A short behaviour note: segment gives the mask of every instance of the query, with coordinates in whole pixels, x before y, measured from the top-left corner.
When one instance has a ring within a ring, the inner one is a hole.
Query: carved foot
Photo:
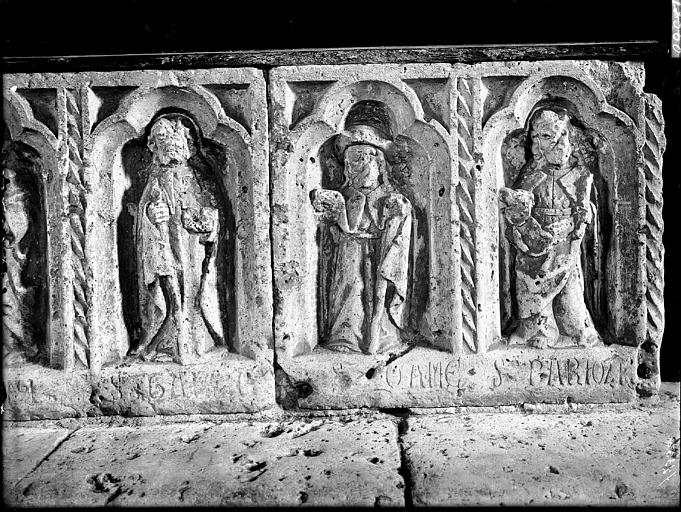
[[[362,353],[358,345],[354,344],[347,340],[341,339],[336,339],[325,345],[327,349],[339,352],[350,353]]]
[[[380,346],[374,346],[376,347],[369,346],[368,353],[373,355],[374,354],[386,353],[386,352],[398,350],[403,345],[398,338],[392,338],[384,341]]]
[[[582,347],[592,347],[596,345],[600,342],[600,338],[597,332],[593,329],[587,329],[577,337],[577,346]]]
[[[144,361],[155,361],[156,358],[158,354],[156,351],[151,351],[143,350],[138,352],[138,356]]]
[[[512,333],[508,338],[508,345],[523,345],[525,344],[525,340],[520,336],[515,333]]]
[[[548,341],[546,338],[542,337],[534,337],[527,341],[527,345],[534,348],[543,349],[547,347]]]

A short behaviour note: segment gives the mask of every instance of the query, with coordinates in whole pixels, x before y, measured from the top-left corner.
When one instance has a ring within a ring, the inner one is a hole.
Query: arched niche
[[[35,243],[28,251],[38,258],[31,257],[34,276],[32,280],[40,288],[34,309],[24,313],[32,318],[37,338],[34,343],[39,347],[39,356],[34,360],[51,367],[61,369],[71,366],[74,356],[71,341],[73,319],[70,304],[72,292],[64,271],[70,264],[68,253],[63,249],[64,239],[68,239],[68,224],[65,220],[65,203],[61,194],[62,184],[58,163],[59,142],[55,135],[43,124],[36,120],[26,100],[13,91],[8,91],[3,100],[4,135],[3,160],[7,156],[17,170],[27,190],[25,197],[29,205],[27,209],[33,225],[30,229]]]
[[[39,152],[25,143],[12,141],[7,127],[3,126],[3,145],[2,150],[4,235],[3,242],[5,270],[3,278],[3,361],[8,367],[28,362],[49,365],[49,347],[48,343],[49,323],[49,293],[47,251],[46,206],[45,188],[42,179],[42,164]]]
[[[134,222],[135,206],[145,182],[144,170],[149,166],[150,154],[146,148],[148,132],[154,119],[166,113],[181,114],[195,124],[199,150],[192,162],[210,179],[215,180],[222,202],[220,210],[225,223],[222,244],[218,244],[220,308],[229,350],[253,358],[252,348],[244,340],[249,327],[247,276],[252,274],[253,261],[246,256],[253,251],[253,235],[249,232],[253,222],[253,201],[251,195],[252,164],[249,150],[250,136],[244,128],[226,115],[218,100],[202,86],[184,87],[167,86],[155,88],[142,87],[127,95],[115,113],[104,121],[94,130],[91,162],[93,167],[92,184],[95,200],[94,208],[98,215],[110,219],[108,223],[89,222],[93,240],[106,240],[114,249],[105,257],[94,260],[108,278],[95,282],[95,305],[101,309],[93,314],[102,320],[93,338],[98,348],[99,365],[119,361],[138,344],[139,319],[136,298],[129,295],[135,285],[128,273],[137,272],[130,227]],[[106,342],[111,337],[116,343]]]
[[[590,166],[594,179],[591,200],[596,206],[597,224],[591,224],[582,244],[582,264],[585,275],[585,300],[599,332],[606,342],[631,344],[641,323],[641,312],[634,298],[641,283],[640,269],[641,253],[622,241],[640,239],[636,223],[642,203],[637,191],[638,173],[636,158],[636,135],[634,123],[627,115],[609,105],[600,89],[587,77],[562,75],[529,78],[516,90],[507,107],[492,116],[483,130],[483,154],[487,164],[483,170],[486,179],[497,185],[490,198],[490,217],[494,208],[498,211],[498,188],[511,185],[516,174],[527,158],[525,138],[531,113],[543,106],[555,105],[567,109],[573,124],[592,148]],[[497,326],[496,339],[500,339],[512,313],[512,284],[508,269],[511,256],[504,241],[503,219],[491,235],[499,242],[498,276],[487,284],[498,291],[495,322]],[[495,340],[488,340],[491,347]]]
[[[451,309],[447,310],[453,286],[449,279],[452,253],[451,211],[446,205],[451,189],[451,155],[444,128],[435,121],[424,122],[422,108],[414,92],[403,84],[372,80],[349,83],[338,83],[327,90],[309,115],[295,126],[290,134],[291,150],[285,164],[285,179],[275,192],[273,215],[280,236],[279,253],[275,258],[278,273],[276,335],[281,353],[293,357],[311,352],[324,339],[326,323],[323,295],[328,292],[328,275],[329,238],[326,228],[317,221],[310,200],[310,191],[321,188],[338,189],[342,181],[342,168],[332,148],[352,106],[363,101],[381,102],[390,113],[395,151],[389,157],[390,166],[389,179],[394,188],[408,198],[413,208],[408,290],[409,324],[404,341],[452,351],[454,331],[451,318]]]

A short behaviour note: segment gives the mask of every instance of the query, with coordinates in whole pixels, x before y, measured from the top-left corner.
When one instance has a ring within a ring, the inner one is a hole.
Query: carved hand
[[[325,216],[336,217],[341,211],[345,209],[345,202],[344,198],[340,192],[333,190],[321,189],[313,190],[312,205],[317,213],[325,214]]]
[[[387,218],[394,217],[401,217],[407,215],[409,208],[409,203],[407,199],[403,196],[399,194],[390,194],[385,203],[384,210],[385,215]]]
[[[170,214],[168,206],[165,202],[161,201],[157,201],[150,204],[147,209],[147,214],[152,224],[157,225],[168,222]]]

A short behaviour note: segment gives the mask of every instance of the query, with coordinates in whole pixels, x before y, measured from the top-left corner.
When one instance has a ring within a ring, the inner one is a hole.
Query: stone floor
[[[291,417],[254,421],[227,421],[215,417],[171,423],[169,419],[121,419],[19,423],[5,423],[3,431],[3,483],[5,504],[21,507],[77,506],[288,505],[358,505],[362,506],[449,505],[679,505],[679,383],[665,383],[657,401],[630,405],[566,406],[484,409],[465,408],[425,414],[415,411],[386,411],[391,413],[358,413],[332,417]]]

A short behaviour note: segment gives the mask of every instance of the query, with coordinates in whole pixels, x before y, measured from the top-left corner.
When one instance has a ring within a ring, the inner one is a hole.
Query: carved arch
[[[63,272],[64,267],[70,263],[63,250],[63,241],[65,235],[68,240],[67,226],[64,221],[66,205],[62,194],[62,178],[59,174],[58,159],[59,142],[52,132],[42,123],[36,120],[27,101],[13,91],[7,91],[4,99],[3,117],[10,139],[15,143],[23,144],[37,153],[37,163],[34,177],[39,188],[40,214],[44,216],[45,240],[44,273],[46,280],[45,340],[43,345],[47,362],[52,368],[64,368],[69,366],[67,360],[72,356],[66,348],[69,328],[73,320],[69,300],[69,283]]]
[[[606,292],[608,308],[606,321],[610,341],[633,345],[646,313],[634,300],[642,281],[644,251],[624,251],[623,240],[639,240],[642,244],[636,246],[644,248],[644,237],[637,229],[636,219],[640,218],[641,202],[637,191],[639,178],[635,159],[638,135],[634,121],[626,114],[608,103],[603,92],[593,80],[577,70],[564,70],[558,75],[545,71],[529,77],[514,92],[507,106],[491,116],[483,129],[482,151],[485,163],[483,180],[496,184],[496,190],[491,193],[488,202],[490,219],[498,214],[498,188],[505,185],[501,149],[506,137],[513,132],[524,129],[533,111],[542,104],[557,104],[563,106],[589,129],[594,131],[606,141],[599,156],[599,169],[608,192],[606,207],[612,220],[606,266]],[[500,305],[494,305],[496,336],[501,336]],[[483,284],[491,290],[500,290],[499,272],[494,278]],[[501,235],[498,226],[494,226],[493,238],[499,241]],[[613,314],[626,308],[630,315]],[[618,290],[627,290],[627,293],[614,293]],[[491,293],[490,297],[498,297],[498,293]]]
[[[141,139],[153,118],[160,112],[175,112],[184,114],[194,121],[199,131],[199,137],[217,147],[223,165],[214,177],[223,185],[226,198],[234,218],[235,232],[230,234],[233,244],[234,290],[230,291],[235,308],[232,343],[237,353],[254,358],[253,334],[262,331],[251,326],[258,320],[251,310],[255,298],[249,296],[254,292],[244,287],[257,272],[254,259],[243,256],[254,252],[257,241],[254,233],[253,168],[251,157],[251,136],[244,127],[226,114],[219,100],[206,88],[198,85],[184,86],[160,84],[156,87],[139,87],[124,98],[115,113],[100,123],[94,131],[91,160],[93,168],[90,177],[94,198],[94,214],[102,216],[113,211],[113,218],[105,225],[90,220],[88,224],[94,232],[93,240],[112,240],[114,247],[111,257],[98,263],[104,269],[111,269],[116,273],[118,266],[115,220],[121,213],[121,200],[126,181],[122,152],[125,145],[134,139]],[[119,299],[120,286],[116,278],[105,283],[96,283],[94,304],[116,304],[116,312],[93,333],[93,340],[100,358],[98,365],[123,358],[128,349],[129,343]],[[114,339],[115,343],[107,343],[106,339]],[[91,255],[97,248],[90,247]],[[100,310],[93,315],[103,315]]]
[[[311,205],[293,210],[282,205],[296,204],[309,205],[308,191],[322,186],[324,171],[320,151],[327,142],[341,131],[351,106],[359,101],[370,100],[383,102],[390,110],[395,141],[402,141],[407,154],[409,144],[423,155],[421,169],[407,173],[413,185],[407,195],[418,210],[412,229],[412,254],[420,256],[418,268],[426,269],[424,307],[416,328],[432,345],[453,351],[455,330],[452,324],[451,309],[446,310],[456,284],[451,280],[452,236],[451,210],[445,204],[453,190],[451,170],[453,157],[446,129],[436,120],[425,121],[423,109],[415,92],[403,81],[390,78],[380,79],[368,78],[358,81],[351,76],[337,81],[324,92],[308,116],[297,123],[290,133],[291,148],[286,163],[286,185],[278,189],[272,215],[285,217],[287,222],[280,225],[281,237],[291,242],[282,245],[277,259],[280,267],[275,271],[282,276],[280,290],[293,285],[298,291],[278,296],[281,318],[301,318],[300,311],[305,311],[304,321],[277,327],[280,331],[276,338],[285,340],[287,353],[292,356],[308,353],[317,345],[319,329],[316,294],[319,261],[317,225]],[[403,166],[409,167],[410,156],[404,154]],[[416,266],[415,256],[411,264],[413,273]],[[290,100],[286,107],[292,109]],[[287,224],[295,227],[289,231]]]

